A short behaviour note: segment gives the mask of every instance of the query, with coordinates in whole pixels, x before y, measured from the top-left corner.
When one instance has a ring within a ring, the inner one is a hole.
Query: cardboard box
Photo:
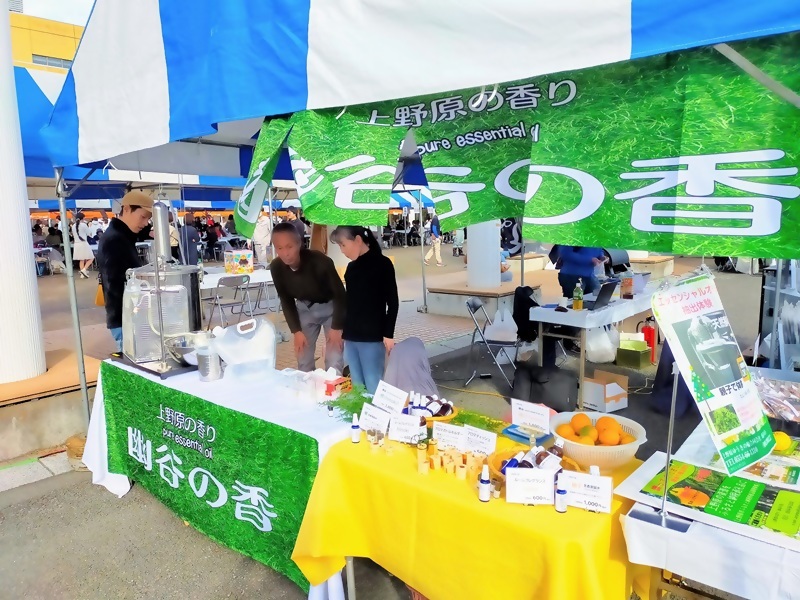
[[[616,356],[616,365],[622,366],[639,370],[650,365],[650,350],[646,342],[642,341],[621,340]]]
[[[224,255],[225,273],[236,275],[243,274],[249,274],[253,273],[254,267],[253,254],[253,250],[237,250],[233,251],[226,251]]]
[[[600,370],[596,370],[593,378],[585,378],[583,384],[583,400],[584,408],[606,413],[620,410],[628,406],[628,377]]]

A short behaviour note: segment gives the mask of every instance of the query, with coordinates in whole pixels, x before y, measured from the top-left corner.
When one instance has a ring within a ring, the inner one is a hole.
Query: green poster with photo
[[[770,454],[775,445],[775,440],[756,387],[742,355],[713,279],[710,275],[702,275],[679,281],[674,285],[657,290],[652,296],[653,313],[670,346],[676,363],[697,405],[712,440],[720,455],[723,468],[732,473],[748,468]]]
[[[289,124],[294,125],[288,141],[294,176],[305,212],[312,222],[327,224],[385,224],[401,142],[407,130],[413,128],[433,201],[444,231],[497,218],[524,217],[525,237],[548,242],[694,254],[796,257],[800,246],[794,231],[800,222],[800,121],[797,108],[711,48],[700,49],[448,93],[319,111],[306,111],[266,123],[259,138],[251,172],[277,149]],[[800,71],[796,68],[800,47],[800,33],[731,44],[755,68],[789,90],[800,91]]]
[[[728,476],[719,471],[673,460],[670,464],[667,502],[684,507],[684,512],[677,513],[689,516],[694,511],[750,527],[767,530],[787,536],[797,543],[800,539],[800,493],[737,477]],[[643,494],[660,499],[664,494],[665,478],[663,469],[640,490]]]

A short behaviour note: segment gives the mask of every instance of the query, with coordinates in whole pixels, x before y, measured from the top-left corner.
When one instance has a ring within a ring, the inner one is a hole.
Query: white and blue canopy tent
[[[562,3],[470,0],[354,2],[350,0],[249,0],[180,2],[173,0],[144,0],[133,3],[97,0],[51,119],[42,132],[53,166],[113,166],[122,170],[246,177],[256,136],[263,118],[302,110],[345,106],[479,86],[800,29],[800,4],[795,0],[706,0],[570,0]]]
[[[568,0],[561,2],[502,0],[420,0],[359,2],[355,0],[195,0],[190,3],[173,0],[96,0],[80,46],[43,136],[53,166],[105,167],[110,161],[116,169],[242,178],[248,175],[255,139],[264,118],[305,110],[340,107],[476,87],[661,54],[674,51],[800,30],[799,0]]]

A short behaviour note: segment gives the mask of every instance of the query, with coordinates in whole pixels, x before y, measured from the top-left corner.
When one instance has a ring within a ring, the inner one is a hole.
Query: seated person
[[[52,248],[56,248],[60,247],[63,243],[62,237],[60,233],[56,228],[52,226],[48,228],[48,234],[45,239],[46,245]]]
[[[431,367],[423,341],[416,337],[412,337],[395,344],[388,356],[383,377],[384,381],[404,391],[409,392],[413,391],[425,395],[439,395],[439,391],[431,375]]]
[[[46,242],[41,225],[37,224],[32,228],[33,245],[41,247],[45,245]]]

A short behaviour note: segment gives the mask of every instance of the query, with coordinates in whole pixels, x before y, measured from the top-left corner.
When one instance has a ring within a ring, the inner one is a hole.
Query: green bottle
[[[572,306],[573,310],[583,310],[583,297],[584,295],[582,285],[582,280],[579,278],[574,289],[573,294],[573,304]]]

